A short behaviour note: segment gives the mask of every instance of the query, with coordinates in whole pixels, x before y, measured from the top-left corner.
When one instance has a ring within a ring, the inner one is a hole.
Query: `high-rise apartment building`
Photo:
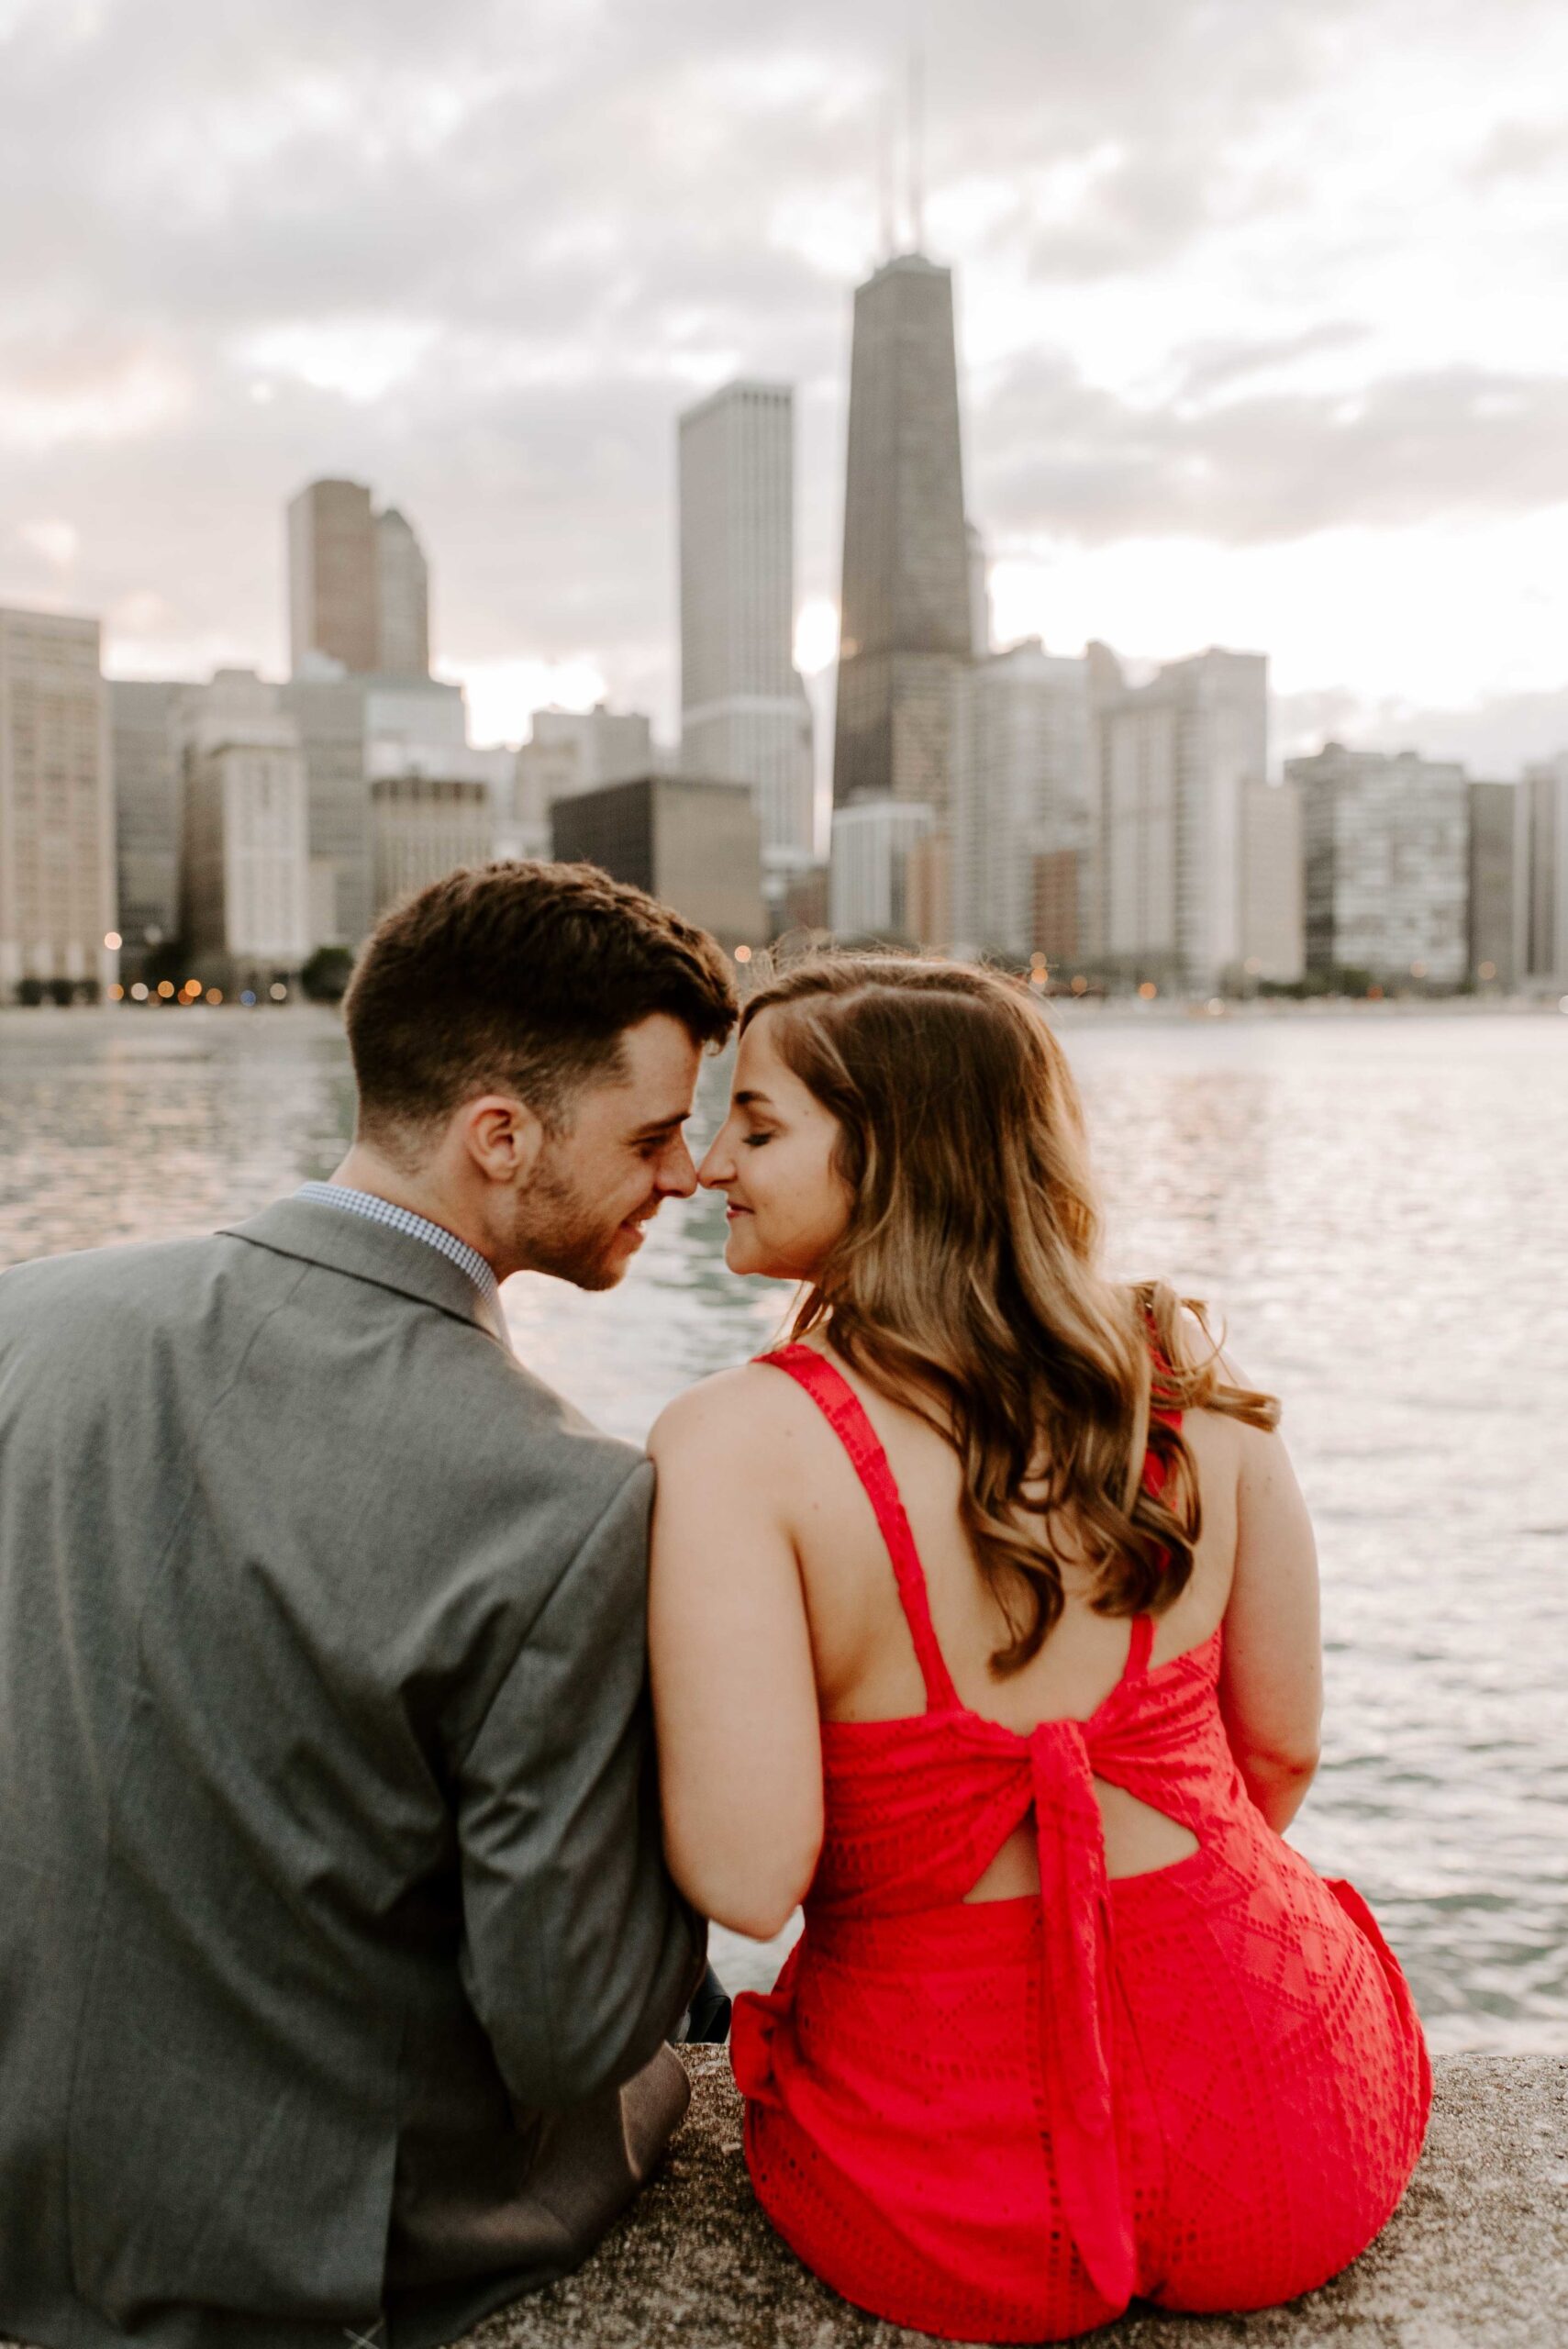
[[[115,845],[107,693],[101,672],[99,623],[92,618],[0,607],[0,1001],[50,993],[64,999],[100,993],[116,973]]]
[[[864,799],[901,799],[929,807],[940,823],[947,805],[954,673],[972,657],[975,632],[964,509],[951,274],[917,253],[890,260],[856,291],[854,307],[833,789],[836,807]]]
[[[929,918],[929,895],[923,869],[911,890],[910,859],[936,830],[934,812],[929,806],[906,800],[861,799],[833,811],[828,917],[831,932],[841,938],[881,937],[917,943],[939,943],[919,939],[914,930],[917,915]]]
[[[780,903],[790,877],[808,864],[813,844],[813,763],[811,715],[793,659],[795,597],[793,391],[787,384],[740,381],[728,384],[682,415],[678,429],[683,771],[695,776],[745,783],[756,796],[766,872]]]
[[[377,669],[384,675],[416,678],[427,677],[429,670],[428,579],[427,561],[413,528],[397,508],[388,507],[376,516],[378,640]]]
[[[1316,755],[1286,762],[1285,776],[1302,794],[1307,966],[1313,974],[1365,974],[1380,985],[1442,989],[1462,985],[1469,966],[1470,867],[1470,801],[1468,778],[1458,763],[1425,761],[1410,751],[1397,755],[1351,751],[1330,741]]]
[[[1106,967],[1124,976],[1205,993],[1236,973],[1244,962],[1243,795],[1247,785],[1264,782],[1267,758],[1267,663],[1265,656],[1212,650],[1162,668],[1142,686],[1118,685],[1100,655],[1096,690],[1096,804],[1092,844],[1092,951]]]
[[[123,939],[119,974],[128,985],[143,976],[150,956],[179,935],[183,812],[180,714],[188,682],[110,680],[111,756],[117,843],[118,928]]]
[[[183,944],[194,975],[227,992],[261,989],[295,977],[309,954],[307,772],[296,724],[284,707],[281,689],[243,670],[219,670],[208,686],[190,689],[181,707],[185,818],[183,841]]]
[[[760,827],[753,795],[746,785],[668,774],[637,778],[556,800],[551,807],[552,854],[561,861],[584,861],[660,898],[710,931],[727,948],[762,944],[765,934]]]
[[[428,577],[425,557],[412,527],[395,507],[376,513],[369,486],[346,479],[324,479],[308,484],[287,508],[291,669],[295,677],[331,673],[326,664],[336,662],[350,674],[422,678],[428,674]]]
[[[1568,984],[1568,751],[1527,768],[1523,784],[1522,841],[1525,894],[1522,942],[1523,976],[1532,981]]]
[[[1049,656],[1037,638],[960,671],[955,680],[949,818],[952,871],[951,937],[962,951],[988,952],[1020,960],[1035,950],[1054,951],[1036,931],[1035,859],[1068,853],[1081,860],[1086,845],[1091,745],[1090,681],[1085,660]],[[1075,910],[1069,928],[1076,942],[1081,925]]]

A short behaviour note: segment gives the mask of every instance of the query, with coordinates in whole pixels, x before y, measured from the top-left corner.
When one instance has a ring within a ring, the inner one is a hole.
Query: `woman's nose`
[[[718,1187],[733,1178],[734,1169],[733,1155],[721,1130],[708,1149],[696,1170],[696,1181],[704,1188]]]

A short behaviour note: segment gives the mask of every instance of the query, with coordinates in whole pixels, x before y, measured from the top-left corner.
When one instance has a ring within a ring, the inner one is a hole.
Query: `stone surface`
[[[1362,2259],[1320,2291],[1284,2307],[1244,2316],[1169,2317],[1146,2307],[1084,2339],[1114,2349],[1207,2349],[1222,2342],[1257,2349],[1562,2349],[1568,2343],[1568,2058],[1464,2055],[1439,2060],[1432,2131],[1403,2207]],[[723,2049],[687,2051],[695,2090],[692,2110],[660,2175],[585,2266],[573,2277],[500,2312],[465,2338],[459,2349],[918,2349],[929,2338],[868,2318],[816,2281],[773,2236],[751,2198],[740,2150],[740,2109]]]
[[[1348,2349],[1558,2349],[1568,2342],[1568,2058],[1462,2055],[1439,2061],[1436,2106],[1427,2148],[1405,2202],[1375,2245],[1322,2291],[1280,2309],[1242,2316],[1176,2319],[1144,2307],[1087,2338],[1110,2349],[1201,2349],[1220,2342],[1273,2349],[1348,2343]],[[740,2110],[723,2050],[697,2049],[688,2056],[695,2090],[692,2110],[662,2174],[579,2274],[499,2314],[469,2336],[462,2349],[915,2349],[928,2338],[868,2318],[817,2282],[773,2236],[751,2198],[740,2151]]]

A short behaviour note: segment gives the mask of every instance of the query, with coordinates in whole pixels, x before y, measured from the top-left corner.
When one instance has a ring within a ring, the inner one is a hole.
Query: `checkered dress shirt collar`
[[[493,1267],[476,1250],[448,1230],[400,1206],[351,1186],[314,1181],[304,1184],[295,1196],[302,1201],[336,1208],[392,1228],[437,1250],[460,1269],[491,1305],[498,1304],[498,1284]]]

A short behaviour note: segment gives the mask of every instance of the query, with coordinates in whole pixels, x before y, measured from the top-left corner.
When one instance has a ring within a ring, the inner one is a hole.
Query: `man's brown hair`
[[[379,1146],[395,1148],[450,1115],[464,1100],[491,1090],[515,1093],[553,1129],[569,1121],[571,1096],[590,1077],[614,1075],[622,1031],[658,1012],[676,1018],[699,1044],[723,1042],[735,1021],[737,1002],[727,958],[711,936],[661,902],[589,865],[511,861],[454,872],[387,913],[362,949],[345,1001],[345,1019],[361,1102],[361,1130]]]

